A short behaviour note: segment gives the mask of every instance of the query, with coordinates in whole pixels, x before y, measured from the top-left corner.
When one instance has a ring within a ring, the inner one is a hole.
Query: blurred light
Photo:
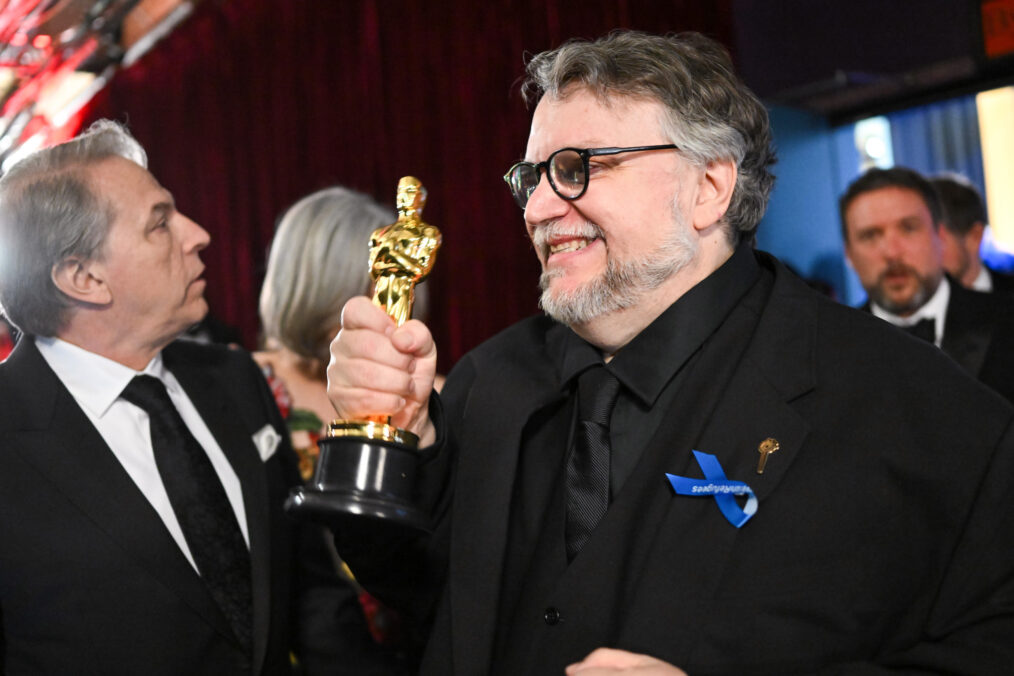
[[[48,35],[40,34],[35,36],[32,41],[32,44],[36,49],[43,50],[47,49],[50,45],[53,39]]]
[[[45,133],[37,133],[19,145],[17,149],[10,153],[4,160],[1,168],[4,174],[15,164],[22,159],[33,152],[43,147],[46,137]]]
[[[866,139],[865,150],[866,154],[875,160],[883,158],[887,150],[884,139],[879,137],[870,137]]]
[[[995,242],[999,247],[1014,251],[1014,192],[1011,188],[1014,184],[1014,131],[1011,127],[1011,120],[1014,116],[1014,88],[1007,87],[979,93],[976,98],[986,192],[987,209]]]
[[[854,127],[854,142],[860,158],[860,165],[859,170],[863,172],[874,167],[889,168],[894,164],[892,139],[889,119],[883,116],[878,116],[858,121]]]

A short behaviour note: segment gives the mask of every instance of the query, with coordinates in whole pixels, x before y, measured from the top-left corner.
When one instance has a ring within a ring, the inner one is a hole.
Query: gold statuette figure
[[[428,193],[419,180],[409,175],[400,179],[397,191],[398,220],[393,224],[379,228],[372,234],[370,242],[370,273],[375,283],[373,302],[386,310],[399,326],[410,318],[416,284],[426,278],[434,264],[437,251],[441,243],[441,233],[437,228],[422,221],[422,214]]]
[[[396,428],[385,414],[358,420],[335,420],[329,426],[327,433],[319,442],[320,454],[313,479],[309,485],[294,487],[286,503],[286,509],[293,517],[323,522],[337,528],[372,520],[410,531],[429,530],[430,517],[413,502],[415,476],[418,464],[418,437],[410,431]],[[399,181],[397,196],[398,220],[394,223],[378,229],[371,236],[369,262],[371,275],[375,283],[374,303],[385,310],[400,326],[410,318],[415,285],[431,272],[442,236],[437,228],[422,221],[421,216],[427,192],[417,178],[405,177]]]
[[[407,176],[399,179],[396,202],[398,217],[396,222],[377,229],[371,234],[369,260],[370,272],[375,284],[373,303],[384,309],[400,326],[410,318],[416,284],[425,279],[432,269],[442,237],[438,228],[422,221],[422,212],[426,204],[427,191],[416,177]],[[392,441],[410,447],[415,447],[418,441],[414,433],[392,427],[388,415],[375,415],[359,421],[337,420],[330,423],[328,437],[359,437]]]

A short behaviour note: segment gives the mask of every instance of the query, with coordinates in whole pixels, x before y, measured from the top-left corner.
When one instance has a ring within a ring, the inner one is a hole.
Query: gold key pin
[[[779,442],[773,438],[767,438],[759,444],[758,449],[760,456],[757,468],[757,474],[763,474],[769,455],[779,450],[780,446]]]

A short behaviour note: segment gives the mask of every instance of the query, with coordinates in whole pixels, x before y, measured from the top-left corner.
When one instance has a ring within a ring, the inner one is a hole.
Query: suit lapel
[[[948,304],[943,339],[941,348],[973,376],[979,377],[991,343],[993,326],[990,320],[991,311],[987,306],[991,297],[966,291],[953,281],[949,284],[951,296]]]
[[[815,331],[818,299],[776,266],[774,285],[769,296],[747,299],[746,308],[760,315],[745,354],[723,388],[693,448],[716,456],[728,478],[748,483],[759,501],[756,515],[739,529],[724,519],[713,498],[672,495],[663,514],[643,574],[645,579],[695,580],[694,587],[676,584],[668,591],[670,602],[686,608],[686,616],[707,617],[736,544],[767,517],[766,502],[776,498],[776,488],[791,467],[810,430],[807,423],[791,404],[816,387]],[[704,477],[685,445],[675,449],[674,463],[687,465],[684,476]],[[768,438],[776,439],[780,448],[770,456],[763,474],[757,474],[759,443]],[[675,644],[693,646],[703,623],[687,623]],[[652,607],[653,600],[646,597],[658,591],[641,587],[631,607]],[[700,553],[706,553],[707,565],[701,566]],[[624,636],[623,640],[636,641],[635,636]],[[681,657],[689,661],[690,653]]]
[[[766,304],[747,352],[724,396],[721,409],[716,411],[715,420],[737,420],[736,426],[711,426],[706,433],[706,438],[713,443],[728,476],[749,483],[759,499],[769,496],[792,463],[808,432],[808,426],[791,403],[816,387],[816,355],[817,299],[808,289],[789,278],[779,266],[770,299]],[[760,442],[770,438],[778,442],[778,450],[769,456],[763,474],[757,474]]]
[[[688,380],[680,388],[688,402],[678,416],[670,416],[659,429],[646,450],[648,462],[640,463],[636,473],[651,472],[647,485],[665,481],[664,473],[704,478],[691,450],[716,455],[727,479],[747,482],[760,502],[772,493],[798,452],[808,432],[808,425],[789,403],[815,387],[814,328],[816,324],[816,302],[808,290],[799,291],[784,274],[777,274],[774,283],[762,280],[754,287],[707,345]],[[722,520],[713,498],[679,496],[666,484],[672,505],[681,506],[689,500],[703,505]],[[779,448],[769,458],[763,474],[757,474],[760,444],[767,439],[776,440]],[[617,498],[617,503],[624,497],[625,487]],[[736,533],[735,527],[721,530]]]
[[[502,568],[508,533],[510,508],[524,423],[536,411],[561,398],[555,366],[543,356],[541,363],[514,364],[501,360],[482,364],[483,370],[473,386],[469,409],[493,412],[486,427],[468,425],[471,436],[458,438],[460,450],[452,529],[449,580],[453,625],[468,629],[453,632],[453,659],[456,673],[481,673],[489,669],[489,657],[492,653]],[[465,526],[477,523],[484,525],[477,533]],[[536,373],[537,380],[518,378],[522,374]],[[505,452],[490,453],[491,446]]]
[[[201,580],[168,532],[157,513],[116,459],[96,429],[40,355],[29,337],[22,340],[7,366],[13,383],[24,383],[24,427],[17,432],[18,442],[15,449],[44,476],[132,559],[158,579],[166,588],[175,592],[198,614],[225,636],[232,636],[231,629]]]
[[[170,347],[163,354],[166,366],[176,377],[213,435],[235,472],[241,484],[249,538],[254,607],[253,614],[254,645],[253,663],[257,673],[266,653],[271,611],[270,602],[270,556],[271,548],[269,504],[263,462],[252,440],[252,432],[243,425],[244,416],[235,409],[233,396],[198,366],[180,358]]]

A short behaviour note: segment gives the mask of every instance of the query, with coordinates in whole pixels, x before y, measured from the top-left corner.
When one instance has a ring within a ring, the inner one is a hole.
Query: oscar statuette
[[[411,502],[417,463],[418,437],[411,432],[391,426],[389,416],[374,416],[364,420],[334,420],[319,443],[320,453],[312,482],[308,486],[295,488],[286,502],[286,511],[296,517],[334,525],[350,519],[372,519],[414,530],[427,530],[428,518]],[[440,230],[421,219],[427,193],[418,179],[408,176],[399,180],[397,194],[398,219],[395,223],[379,228],[372,234],[369,246],[370,274],[374,281],[373,304],[385,309],[399,326],[410,318],[416,284],[426,278],[433,266],[441,240]]]

